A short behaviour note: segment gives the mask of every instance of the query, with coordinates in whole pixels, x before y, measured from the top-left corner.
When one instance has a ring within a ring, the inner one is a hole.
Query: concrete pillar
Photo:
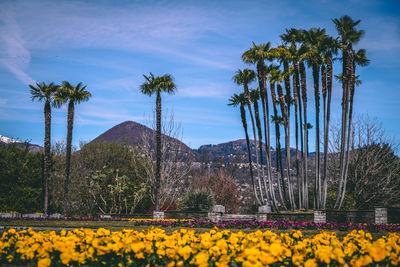
[[[268,205],[262,205],[264,206],[259,206],[258,209],[258,213],[271,213],[271,207]]]
[[[208,213],[208,220],[210,220],[212,222],[216,223],[220,221],[221,221],[222,217],[225,212],[225,207],[221,205],[215,205],[212,207],[212,211]]]
[[[318,223],[326,223],[326,211],[318,210],[314,210],[314,217],[313,222]]]
[[[208,220],[214,223],[216,223],[220,221],[222,216],[221,217],[221,213],[215,212],[209,212],[208,215]]]
[[[223,213],[221,214],[225,213],[225,207],[221,205],[214,205],[212,208],[212,212],[219,213]]]
[[[164,219],[164,212],[162,211],[153,211],[153,219]]]
[[[375,224],[387,224],[387,208],[377,208],[377,206],[374,210],[375,218]]]

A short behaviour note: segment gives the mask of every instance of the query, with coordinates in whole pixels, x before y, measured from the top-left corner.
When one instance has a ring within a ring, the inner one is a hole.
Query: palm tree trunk
[[[320,147],[319,124],[320,101],[319,82],[319,72],[320,66],[317,64],[313,64],[312,66],[314,86],[315,105],[316,115],[316,139],[315,148],[316,152],[315,167],[315,185],[314,200],[316,205],[315,207],[320,210],[321,196],[321,188],[320,165]]]
[[[260,92],[260,96],[262,105],[263,115],[264,130],[266,158],[266,166],[268,185],[263,173],[263,181],[265,189],[267,193],[275,210],[278,211],[278,207],[277,202],[273,188],[271,179],[272,175],[271,168],[271,160],[270,139],[269,118],[268,97],[266,87],[266,80],[265,65],[263,61],[260,61],[257,65],[257,70]],[[268,127],[268,132],[266,131]],[[267,121],[268,118],[268,123]]]
[[[260,162],[262,170],[262,177],[261,177],[264,183],[263,185],[261,184],[260,185],[260,189],[262,193],[261,187],[264,186],[266,195],[265,197],[267,201],[267,202],[269,205],[271,200],[268,193],[268,189],[265,183],[264,162],[263,158],[262,139],[262,130],[259,112],[259,108],[257,100],[256,102],[255,100],[253,104],[254,108],[254,112],[258,134],[258,138],[259,138],[258,142],[259,144]],[[261,183],[261,179],[260,178],[260,183]]]
[[[303,104],[304,120],[304,153],[303,151],[304,156],[303,165],[303,178],[304,176],[303,185],[303,207],[308,210],[308,177],[307,173],[308,163],[308,134],[307,125],[308,127],[307,118],[307,92],[306,77],[306,73],[305,69],[304,62],[300,62],[299,65],[300,74],[301,82],[301,87]]]
[[[296,153],[296,159],[295,163],[296,173],[298,194],[299,208],[301,208],[301,193],[300,186],[301,182],[299,170],[299,146],[298,133],[299,129],[298,128],[298,102],[297,85],[295,75],[296,77],[296,73],[294,72],[292,76],[293,96],[294,100],[295,114],[295,133]]]
[[[254,118],[251,106],[251,102],[248,88],[247,84],[244,84],[244,94],[247,100],[248,107],[252,125],[253,133],[255,148],[256,161],[257,173],[257,178],[259,185],[260,194],[261,198],[261,202],[264,204],[264,199],[260,177],[259,165],[258,146],[257,139],[255,121],[254,123]]]
[[[320,207],[321,209],[325,209],[325,187],[324,189],[325,183],[326,185],[325,180],[327,179],[326,175],[327,167],[327,150],[326,152],[327,144],[327,135],[326,137],[327,131],[327,125],[326,121],[327,117],[327,110],[326,112],[327,106],[326,100],[327,96],[327,85],[326,83],[327,79],[326,66],[322,64],[321,69],[321,82],[322,86],[323,104],[323,125],[324,141],[323,162],[323,167],[321,183],[322,184],[320,200]]]
[[[296,60],[294,63],[294,81],[296,85],[294,91],[296,91],[296,99],[295,101],[296,105],[298,104],[299,126],[300,134],[300,139],[301,163],[304,159],[303,129],[302,124],[303,120],[302,119],[302,111],[301,96],[299,70],[299,64]],[[299,208],[302,209],[303,207],[303,196],[304,198],[303,191],[303,186],[304,178],[302,169],[303,169],[300,163],[298,156],[296,156],[297,161],[298,175],[298,195]],[[297,131],[296,129],[296,133],[297,135]],[[297,115],[296,118],[297,120]]]
[[[280,134],[279,125],[277,120],[275,120],[275,124],[276,146],[276,165],[278,177],[277,182],[278,180],[278,190],[282,205],[283,205],[284,209],[286,209],[285,201],[286,191],[284,181],[282,166],[282,162],[280,152],[281,154],[280,143]],[[272,82],[270,85],[272,102],[273,104],[274,117],[276,118],[278,117],[276,105],[276,99],[275,86]],[[280,174],[280,178],[282,179],[279,179],[279,173]]]
[[[328,155],[329,133],[330,121],[331,101],[332,91],[333,69],[332,56],[333,55],[329,54],[327,60],[327,91],[328,97],[327,101],[326,126],[325,131],[326,131],[325,135],[324,148],[324,152],[326,155],[326,159],[324,159],[324,183],[323,188],[324,186],[323,209],[327,208],[326,207],[327,191],[328,186],[327,181],[327,161]]]
[[[278,207],[278,203],[276,198],[272,180],[272,167],[271,160],[272,162],[271,152],[270,131],[269,110],[269,106],[267,90],[266,87],[265,70],[263,67],[262,78],[262,87],[261,100],[265,99],[265,102],[261,102],[263,103],[263,111],[264,129],[264,133],[266,141],[265,143],[266,147],[266,160],[267,170],[268,188],[272,201],[272,203],[276,212],[280,211],[279,210]],[[264,184],[267,189],[267,187],[266,182],[264,180]]]
[[[44,150],[44,214],[48,214],[48,192],[49,186],[48,186],[50,178],[50,172],[51,156],[50,152],[51,146],[51,109],[50,102],[51,101],[47,100],[44,107],[45,125],[45,129]]]
[[[291,166],[290,135],[291,134],[290,127],[290,117],[291,95],[290,80],[289,69],[289,65],[287,61],[284,61],[284,71],[285,75],[284,80],[286,95],[285,93],[286,101],[286,126],[285,136],[286,158],[286,166],[288,183],[289,199],[291,203],[291,207],[292,209],[296,209],[296,208],[293,189],[293,184],[291,180],[291,174],[290,176]]]
[[[324,79],[326,80],[327,92],[327,98],[326,117],[324,121],[326,123],[324,126],[324,156],[323,185],[322,209],[326,209],[327,187],[328,187],[327,182],[328,178],[327,177],[327,164],[328,154],[329,134],[330,112],[331,98],[333,73],[332,75],[333,70],[332,63],[332,55],[328,53],[327,58],[327,62],[325,75]],[[324,102],[325,104],[325,99]]]
[[[343,90],[342,103],[342,115],[341,136],[341,140],[340,163],[340,175],[339,179],[337,195],[334,207],[335,209],[339,209],[340,201],[341,200],[344,183],[345,170],[346,160],[346,139],[348,116],[348,112],[349,104],[348,106],[349,98],[349,84],[350,67],[348,63],[349,59],[349,54],[348,47],[343,47],[343,63],[342,86]]]
[[[288,130],[288,113],[286,104],[285,97],[283,94],[280,84],[278,84],[277,87],[278,94],[280,101],[281,113],[283,117],[284,126],[285,134],[285,159],[286,169],[288,188],[288,194],[290,206],[291,209],[294,209],[294,200],[292,192],[292,187],[290,179],[290,166],[289,159],[290,161],[290,156],[288,156],[288,152],[290,153],[289,139]]]
[[[162,156],[161,141],[161,115],[162,111],[161,94],[159,90],[157,91],[156,104],[156,187],[155,194],[156,192],[155,201],[155,211],[160,211],[160,196],[159,196],[161,181],[161,160]]]
[[[349,155],[350,147],[350,138],[352,134],[352,123],[353,105],[355,89],[355,70],[354,57],[354,53],[351,47],[352,46],[348,46],[350,47],[348,60],[348,64],[350,67],[348,70],[349,78],[348,80],[350,92],[350,102],[348,122],[347,143],[346,147],[345,168],[344,177],[343,188],[341,197],[338,209],[340,209],[343,203],[343,202],[345,195],[347,182],[348,170]]]
[[[74,101],[70,100],[68,106],[67,130],[66,154],[66,165],[65,174],[64,189],[64,193],[63,212],[66,217],[68,213],[68,199],[70,180],[70,168],[71,162],[72,140],[73,129],[74,115]]]
[[[247,127],[247,123],[246,118],[245,109],[243,105],[240,105],[240,109],[242,124],[245,132],[246,142],[248,152],[248,156],[250,173],[251,180],[255,197],[257,201],[258,205],[261,205],[261,202],[258,196],[254,179],[254,176],[252,166],[252,160],[251,153],[250,142]]]

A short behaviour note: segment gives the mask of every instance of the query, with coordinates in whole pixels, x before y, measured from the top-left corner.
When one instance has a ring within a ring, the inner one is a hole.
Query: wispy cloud
[[[28,50],[37,51],[55,48],[102,48],[121,49],[131,51],[144,51],[163,54],[181,59],[193,63],[223,69],[231,69],[231,67],[208,55],[196,53],[196,49],[188,51],[186,48],[188,43],[195,42],[208,32],[216,32],[220,23],[210,18],[210,14],[201,8],[185,7],[184,12],[178,8],[160,5],[157,9],[152,6],[140,5],[133,2],[123,7],[112,6],[99,3],[93,4],[88,2],[64,1],[43,1],[39,2],[23,1],[18,1],[0,5],[6,9],[2,11],[5,22],[2,28],[3,43],[0,47],[6,47],[6,60],[4,64],[20,79],[26,83],[31,83],[32,79],[21,70],[30,62],[30,54]],[[38,16],[38,14],[46,14],[46,17]]]
[[[21,81],[26,84],[31,84],[35,82],[25,71],[28,66],[30,62],[31,58],[30,52],[25,47],[20,28],[14,16],[14,11],[11,5],[7,4],[0,5],[0,22],[1,20],[0,29],[0,47],[3,51],[0,55],[0,60],[1,64],[5,67],[12,73]]]
[[[191,83],[197,85],[188,86],[186,87],[184,86],[178,90],[177,96],[194,98],[205,97],[210,98],[208,97],[215,98],[225,98],[229,97],[232,93],[232,85],[225,83],[199,81],[197,82],[195,81]]]

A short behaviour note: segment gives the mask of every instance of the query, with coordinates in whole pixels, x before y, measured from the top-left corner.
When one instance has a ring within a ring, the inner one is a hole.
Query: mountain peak
[[[1,135],[0,136],[0,142],[7,143],[21,143],[21,142],[11,138]]]

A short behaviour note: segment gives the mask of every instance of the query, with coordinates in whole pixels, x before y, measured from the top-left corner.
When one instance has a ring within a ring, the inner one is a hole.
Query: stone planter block
[[[268,205],[262,205],[264,206],[259,206],[258,209],[258,213],[271,213],[271,207]]]
[[[22,216],[23,218],[34,219],[40,219],[45,218],[48,216],[44,214],[23,214]]]
[[[265,213],[260,213],[256,215],[256,219],[259,221],[267,221],[268,217],[267,219],[267,214]]]
[[[326,212],[324,211],[318,210],[314,210],[314,220],[312,220],[316,223],[326,223]]]
[[[375,224],[387,224],[387,208],[376,208],[374,209],[375,217]]]
[[[209,221],[214,222],[212,223],[216,223],[220,221],[221,219],[221,213],[217,212],[209,212],[207,217]]]
[[[63,215],[58,213],[56,213],[49,215],[49,218],[52,219],[60,219],[64,216]]]
[[[17,213],[1,213],[0,216],[0,218],[13,219],[21,218],[22,216],[21,214]]]
[[[225,213],[225,207],[221,205],[214,205],[212,209],[212,212],[217,213]]]
[[[153,219],[164,219],[164,212],[162,211],[154,211],[153,214]]]

